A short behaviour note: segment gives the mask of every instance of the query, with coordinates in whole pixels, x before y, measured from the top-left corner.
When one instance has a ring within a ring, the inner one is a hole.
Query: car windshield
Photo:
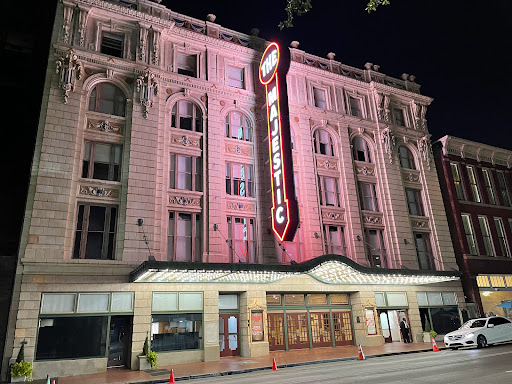
[[[484,327],[486,323],[486,320],[484,319],[478,319],[476,320],[470,320],[463,324],[461,328],[477,328]]]

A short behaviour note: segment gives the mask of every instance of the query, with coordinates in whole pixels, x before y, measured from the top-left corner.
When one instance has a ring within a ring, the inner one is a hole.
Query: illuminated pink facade
[[[229,353],[250,356],[269,354],[269,350],[319,346],[311,329],[304,331],[304,340],[278,340],[277,333],[292,322],[283,318],[283,309],[298,291],[295,305],[304,309],[304,316],[317,316],[300,303],[324,302],[330,306],[325,318],[335,324],[345,321],[346,334],[336,336],[336,326],[330,327],[323,342],[333,346],[353,343],[372,345],[401,340],[383,322],[383,317],[407,318],[414,340],[421,340],[422,324],[429,315],[426,292],[442,297],[457,322],[459,309],[465,306],[460,282],[456,281],[456,264],[435,167],[425,113],[432,99],[419,93],[420,86],[406,73],[399,80],[379,72],[379,66],[368,62],[363,70],[334,61],[334,52],[323,58],[308,54],[292,41],[290,69],[287,76],[293,169],[301,224],[293,242],[278,243],[271,227],[272,204],[265,90],[258,80],[258,66],[268,41],[221,27],[210,14],[207,22],[191,18],[149,1],[68,0],[58,5],[54,30],[20,252],[16,290],[5,356],[15,358],[22,340],[26,340],[25,355],[35,362],[37,377],[52,369],[64,374],[101,371],[119,361],[111,345],[100,340],[95,353],[77,356],[77,361],[59,364],[70,352],[44,345],[44,339],[86,320],[102,335],[107,326],[130,328],[123,364],[138,368],[137,358],[148,331],[159,352],[159,363],[217,360],[225,351],[219,321],[229,308],[235,311],[226,321],[249,322],[251,314],[260,311],[267,320],[263,339],[250,338],[249,330],[239,326],[236,348]],[[330,254],[349,258],[335,258],[338,267],[349,265],[361,271],[362,285],[335,277],[336,268],[313,276],[315,259]],[[262,283],[250,265],[259,264],[266,273],[287,272],[279,266],[309,265],[287,279]],[[218,268],[231,271],[206,283],[193,270],[203,273],[213,263],[237,264]],[[179,314],[191,324],[187,332],[175,332],[174,320],[165,322],[160,317]],[[177,354],[168,337],[172,333],[190,348]],[[401,270],[407,276],[394,281],[387,269]],[[235,280],[218,283],[227,274]]]

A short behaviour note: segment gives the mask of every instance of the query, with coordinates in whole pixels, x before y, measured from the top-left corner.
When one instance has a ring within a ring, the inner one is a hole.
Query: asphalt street
[[[350,361],[310,365],[286,368],[281,368],[277,371],[261,371],[236,375],[194,380],[190,384],[215,383],[229,384],[234,383],[253,384],[270,383],[285,384],[318,383],[459,383],[483,383],[488,384],[501,383],[512,383],[512,344],[503,344],[482,349],[445,350],[438,352],[428,352],[366,359],[361,361]]]

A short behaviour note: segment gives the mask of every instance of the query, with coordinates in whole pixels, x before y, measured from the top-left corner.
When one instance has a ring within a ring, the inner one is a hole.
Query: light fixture
[[[405,245],[409,244],[408,240],[404,238],[404,244],[407,244]]]
[[[144,219],[140,218],[137,220],[137,224],[138,226],[142,226],[144,221],[142,220]]]
[[[218,226],[219,225],[215,224],[213,226],[214,231],[217,231],[218,230]]]
[[[357,235],[356,237],[357,241],[361,241],[362,239],[360,235]]]
[[[320,235],[316,232],[314,232],[314,235],[316,239],[320,238]]]

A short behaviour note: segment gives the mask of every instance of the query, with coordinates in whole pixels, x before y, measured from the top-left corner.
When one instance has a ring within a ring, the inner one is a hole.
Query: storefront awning
[[[335,255],[324,255],[300,264],[282,265],[231,263],[201,263],[154,261],[146,261],[130,273],[131,282],[198,282],[227,283],[232,282],[241,283],[268,283],[280,280],[289,276],[302,274],[309,275],[327,284],[386,284],[417,285],[437,283],[456,280],[460,279],[460,273],[456,271],[442,271],[374,268],[361,266],[345,256]]]

